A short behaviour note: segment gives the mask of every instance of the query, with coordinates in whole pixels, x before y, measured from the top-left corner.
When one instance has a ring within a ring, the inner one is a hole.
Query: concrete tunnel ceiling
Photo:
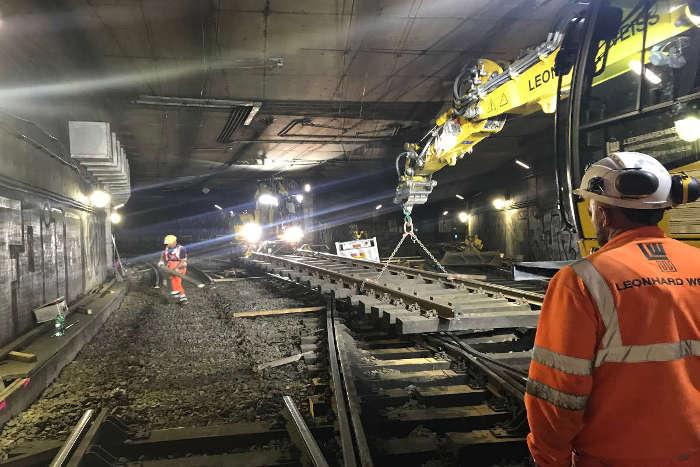
[[[166,0],[63,0],[46,9],[46,1],[15,2],[3,10],[5,26],[13,23],[13,14],[25,20],[11,39],[18,42],[31,33],[40,42],[51,41],[55,34],[69,32],[73,38],[73,54],[81,55],[86,63],[71,92],[109,96],[114,126],[129,154],[135,187],[156,186],[161,192],[205,185],[221,188],[276,174],[312,178],[327,178],[390,166],[404,142],[418,140],[450,97],[452,81],[463,65],[482,56],[502,61],[513,60],[523,48],[543,40],[569,1],[563,0],[335,0]],[[507,148],[484,144],[473,157],[488,160],[490,168],[511,156]],[[50,26],[31,18],[51,14]],[[528,126],[521,123],[514,133],[523,132]],[[55,69],[72,65],[56,62]]]

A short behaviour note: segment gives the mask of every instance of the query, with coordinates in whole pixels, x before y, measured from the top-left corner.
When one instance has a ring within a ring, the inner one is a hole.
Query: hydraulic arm
[[[409,143],[404,146],[405,151],[396,158],[396,168],[399,179],[393,203],[402,205],[407,213],[417,204],[424,204],[437,183],[431,175],[446,166],[453,166],[466,155],[471,154],[475,146],[484,139],[503,130],[508,115],[532,113],[541,110],[546,113],[555,113],[558,98],[557,91],[561,78],[561,95],[566,96],[570,86],[572,56],[579,52],[576,48],[584,20],[584,16],[571,19],[565,32],[550,33],[548,39],[505,68],[492,60],[481,59],[475,64],[465,68],[455,80],[453,88],[453,105],[436,119],[435,125],[420,143]],[[639,57],[643,41],[645,16],[632,12],[622,19],[622,12],[618,10],[619,16],[605,25],[609,32],[601,31],[602,45],[596,53],[596,70],[592,84],[597,85],[629,71],[641,73],[643,68]],[[670,41],[680,41],[677,46],[683,48],[680,34],[700,24],[700,17],[693,15],[685,3],[672,8],[658,9],[646,18],[646,45],[657,47],[675,46]],[[645,62],[649,60],[650,54],[645,54]]]

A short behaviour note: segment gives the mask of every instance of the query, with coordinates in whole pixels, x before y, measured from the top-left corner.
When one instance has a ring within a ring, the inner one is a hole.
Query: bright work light
[[[292,226],[287,228],[286,228],[280,237],[284,241],[291,244],[296,244],[300,242],[303,238],[304,234],[302,229],[298,226]]]
[[[258,203],[262,205],[271,206],[277,206],[279,205],[279,201],[277,197],[271,194],[266,193],[262,193],[258,198]]]
[[[675,129],[680,139],[687,142],[693,142],[700,139],[700,119],[694,116],[688,116],[674,122]]]
[[[240,232],[240,236],[248,243],[254,244],[259,242],[262,237],[262,228],[259,224],[252,222],[243,225]]]
[[[111,199],[110,194],[102,190],[99,189],[92,192],[90,196],[90,201],[92,205],[97,208],[102,208],[106,207],[109,203]]]
[[[468,223],[471,219],[471,215],[466,212],[459,212],[458,214],[458,218],[460,222],[464,223]]]

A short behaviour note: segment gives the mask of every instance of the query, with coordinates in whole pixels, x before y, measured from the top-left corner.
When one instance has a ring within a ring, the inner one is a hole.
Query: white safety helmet
[[[634,152],[615,152],[590,166],[585,172],[579,189],[574,190],[575,194],[585,199],[593,199],[605,204],[624,208],[639,209],[662,209],[671,207],[675,204],[671,196],[672,182],[672,177],[665,167],[656,159],[646,154]]]

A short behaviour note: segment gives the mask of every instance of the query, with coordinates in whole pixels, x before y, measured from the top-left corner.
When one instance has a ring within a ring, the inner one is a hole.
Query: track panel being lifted
[[[328,254],[300,250],[292,255],[275,255],[256,252],[244,261],[250,266],[301,283],[325,293],[333,292],[336,298],[349,298],[353,304],[363,307],[366,314],[372,316],[385,326],[404,334],[433,333],[443,331],[458,331],[479,329],[536,328],[543,296],[539,293],[473,279],[462,279],[452,280],[445,274],[393,265],[389,265],[380,277],[384,265],[368,261],[351,259]]]

